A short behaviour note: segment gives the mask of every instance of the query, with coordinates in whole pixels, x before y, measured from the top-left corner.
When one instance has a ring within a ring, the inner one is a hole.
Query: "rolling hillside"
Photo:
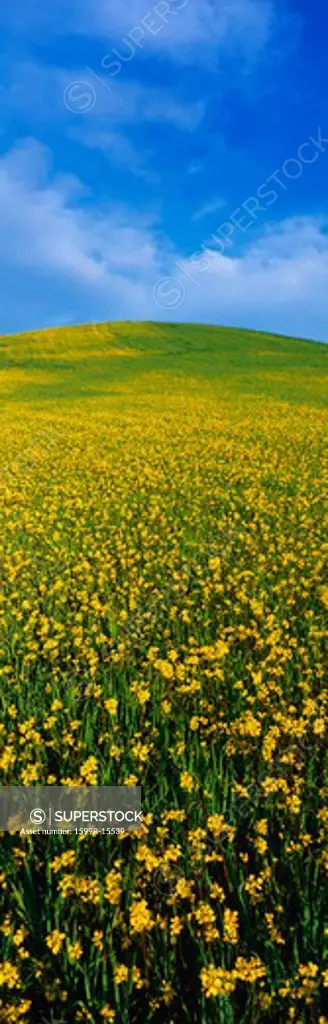
[[[9,1024],[53,1021],[128,1024],[277,1024],[283,1021],[323,1022],[328,973],[327,894],[327,636],[328,346],[244,331],[181,325],[114,323],[50,330],[0,339],[0,786],[141,786],[143,819],[140,829],[119,833],[22,834],[18,826],[0,836],[1,921],[0,1020]]]
[[[127,323],[93,324],[47,330],[14,336],[0,337],[0,379],[2,396],[35,401],[84,398],[100,395],[114,398],[123,393],[131,397],[136,379],[145,394],[153,389],[161,374],[167,392],[179,390],[179,385],[194,387],[200,377],[203,386],[219,386],[222,393],[266,396],[294,402],[324,403],[327,398],[328,368],[328,345],[234,329],[192,325],[144,323]]]

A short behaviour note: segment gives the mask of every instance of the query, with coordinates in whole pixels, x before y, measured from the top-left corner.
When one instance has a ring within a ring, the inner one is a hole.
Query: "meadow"
[[[328,953],[327,536],[327,422],[328,345],[243,331],[202,326],[127,322],[57,329],[0,338],[0,559],[2,583],[0,598],[0,785],[142,785],[142,828],[119,836],[0,834],[1,923],[0,1021],[9,1024],[41,1023],[194,1024],[327,1024]]]

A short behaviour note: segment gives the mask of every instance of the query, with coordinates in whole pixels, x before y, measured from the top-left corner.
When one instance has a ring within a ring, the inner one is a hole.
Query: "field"
[[[0,835],[1,922],[0,1021],[9,1024],[91,1022],[178,1024],[323,1024],[328,983],[327,636],[327,423],[328,346],[244,331],[185,325],[115,323],[52,330],[0,339],[1,451],[0,556],[3,585],[0,597],[0,785],[68,784],[142,785],[142,828],[119,836]]]

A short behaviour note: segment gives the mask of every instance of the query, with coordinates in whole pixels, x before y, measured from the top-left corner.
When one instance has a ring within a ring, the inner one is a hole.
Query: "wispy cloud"
[[[88,148],[102,153],[110,163],[117,167],[127,170],[138,178],[142,178],[151,183],[156,184],[158,180],[156,175],[150,170],[147,164],[147,154],[141,154],[139,149],[124,134],[100,128],[91,128],[87,122],[81,125],[73,126],[67,130],[66,136]]]
[[[172,57],[179,60],[204,60],[203,48],[219,51],[223,48],[231,47],[249,56],[259,51],[267,44],[274,26],[275,16],[275,7],[274,0],[170,0],[159,8],[163,13],[159,16],[155,5],[149,4],[149,0],[134,0],[129,5],[117,4],[108,5],[107,0],[101,0],[97,7],[96,22],[99,31],[103,34],[107,33],[117,38],[127,36],[135,26],[152,21],[153,26],[151,31],[145,29],[144,46],[153,46],[161,50],[169,51]],[[86,30],[90,20],[91,0],[84,3],[84,19],[81,24]]]
[[[1,15],[2,22],[8,25],[15,24],[15,29],[26,35],[40,29],[45,37],[68,32],[80,33],[95,39],[119,42],[136,28],[141,26],[145,34],[139,41],[139,48],[160,50],[181,61],[204,60],[204,48],[216,52],[232,48],[249,57],[256,54],[267,45],[273,31],[276,19],[275,0],[167,0],[160,4],[146,0],[129,0],[128,4],[105,0],[101,0],[95,5],[93,0],[73,0],[68,4],[63,0],[56,0],[56,4],[43,5],[37,0],[31,0],[27,9],[26,0],[16,0],[14,7],[4,4]]]
[[[88,87],[92,101],[87,112],[89,122],[94,126],[101,119],[107,118],[106,125],[108,131],[108,117],[111,125],[126,125],[143,122],[154,123],[166,123],[186,131],[194,131],[202,121],[206,108],[205,100],[190,101],[179,95],[179,91],[159,86],[151,89],[137,80],[128,81],[121,76],[119,87],[112,89],[104,71],[96,79],[92,72],[82,68],[74,69],[41,65],[33,61],[25,61],[16,66],[12,65],[8,68],[0,100],[4,113],[27,116],[31,125],[48,124],[56,121],[63,125],[76,124],[76,115],[81,109],[83,93],[87,95]]]
[[[199,209],[195,211],[191,218],[192,221],[197,221],[202,219],[209,215],[214,213],[226,205],[226,201],[224,199],[217,197],[219,198],[214,198],[203,205]]]
[[[197,161],[198,160],[194,161],[191,161],[187,168],[187,169],[186,173],[189,175],[193,175],[198,173],[202,170],[203,166],[203,162],[199,160]]]

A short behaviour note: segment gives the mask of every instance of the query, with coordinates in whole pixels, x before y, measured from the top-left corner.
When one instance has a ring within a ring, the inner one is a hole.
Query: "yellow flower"
[[[210,895],[211,899],[217,899],[221,902],[224,902],[225,898],[225,894],[223,888],[216,883],[212,883],[210,890]]]
[[[234,991],[236,984],[234,973],[225,970],[221,968],[216,968],[212,963],[208,967],[203,969],[200,976],[203,990],[206,998],[215,997],[227,997]]]
[[[106,876],[105,881],[106,889],[104,893],[104,897],[110,904],[114,905],[119,902],[121,894],[122,888],[122,879],[120,873],[113,869]]]
[[[23,786],[27,786],[34,782],[38,781],[41,766],[38,764],[34,765],[30,765],[25,769],[21,773],[21,778]]]
[[[76,940],[73,944],[68,943],[68,955],[70,962],[74,963],[80,960],[83,954],[83,950],[81,944]]]
[[[238,912],[230,910],[229,908],[224,908],[224,941],[236,945],[238,941]]]
[[[132,932],[139,933],[151,930],[155,924],[145,899],[138,899],[133,902],[130,912],[130,927]]]
[[[143,987],[145,983],[141,976],[141,972],[140,971],[137,967],[133,967],[132,970],[132,977],[133,981],[136,986],[137,989],[139,990]]]
[[[131,691],[136,697],[139,703],[142,707],[146,705],[150,698],[150,691],[149,687],[147,687],[145,683],[139,682],[135,682],[131,684]]]
[[[5,772],[11,767],[15,764],[16,759],[16,755],[13,747],[9,744],[7,748],[3,753],[0,759],[0,768]]]
[[[105,1021],[107,1021],[111,1022],[115,1020],[115,1012],[107,1003],[100,1012],[101,1018],[102,1016]]]
[[[12,718],[16,719],[18,714],[18,712],[15,704],[8,706],[8,713]]]
[[[216,574],[219,575],[221,570],[222,561],[220,557],[213,557],[209,559],[209,563],[208,564],[211,571]]]
[[[162,993],[163,993],[162,997],[165,1005],[169,1005],[172,1001],[174,997],[174,990],[172,984],[168,981],[163,980],[162,985]]]
[[[198,923],[202,924],[207,925],[213,924],[215,920],[215,914],[213,910],[210,906],[205,903],[200,903],[198,907],[194,911],[194,915]]]
[[[255,847],[260,855],[264,855],[266,852],[268,848],[268,844],[266,840],[260,836],[255,839],[254,844]]]
[[[86,761],[80,768],[80,775],[84,782],[91,785],[97,785],[98,777],[98,765],[97,760],[94,756],[90,756]]]
[[[180,775],[180,784],[181,788],[185,789],[189,792],[192,792],[194,788],[194,782],[193,778],[191,774],[187,772],[182,772]]]
[[[4,920],[4,924],[0,926],[0,930],[3,934],[4,936],[8,936],[12,934],[13,928],[11,920],[9,916],[7,915]]]
[[[234,973],[238,979],[247,983],[253,983],[257,980],[263,978],[265,975],[265,968],[261,961],[258,957],[254,956],[248,960],[242,957],[238,957],[235,964]]]
[[[183,924],[180,919],[176,916],[174,916],[171,921],[170,924],[170,931],[171,937],[174,937],[179,935],[183,929]]]
[[[50,862],[50,865],[56,873],[63,867],[68,867],[66,866],[74,867],[76,857],[75,850],[68,850],[59,856],[55,857],[53,861]]]
[[[164,715],[168,715],[170,713],[172,706],[172,704],[166,699],[161,702],[161,710],[163,711]]]
[[[56,955],[60,952],[65,938],[65,934],[56,929],[55,929],[46,937],[46,944],[52,953]]]
[[[273,913],[266,913],[265,918],[268,928],[271,940],[276,943],[281,945],[285,944],[285,941],[279,932],[275,925],[274,921],[274,917]]]
[[[103,948],[103,931],[98,929],[93,932],[92,938],[92,942],[100,952]]]
[[[291,796],[286,798],[286,804],[291,813],[296,815],[300,813],[301,809],[301,801],[299,797],[295,794]]]
[[[0,985],[6,986],[10,989],[17,988],[15,989],[21,988],[21,983],[19,973],[17,967],[9,961],[5,960],[0,967]]]
[[[267,835],[268,831],[268,819],[264,818],[258,821],[255,825],[255,831],[258,835],[265,836]]]
[[[13,937],[13,941],[16,946],[18,947],[22,945],[28,933],[24,927],[20,927],[16,932]]]
[[[111,716],[114,717],[117,715],[118,704],[118,700],[115,698],[110,698],[104,702],[104,706]]]
[[[175,891],[177,896],[179,896],[184,899],[190,899],[193,894],[192,889],[193,891],[193,882],[189,882],[184,878],[180,878],[177,883]]]
[[[63,707],[64,706],[62,701],[58,699],[56,699],[52,702],[51,706],[51,710],[55,712],[58,710],[61,710]]]
[[[224,820],[224,816],[219,814],[214,814],[208,818],[207,823],[208,829],[214,834],[215,838],[219,838],[226,830],[226,825]]]
[[[123,964],[117,964],[114,970],[114,978],[115,984],[119,985],[120,984],[128,980],[129,970],[127,966]]]
[[[155,668],[160,672],[164,679],[171,681],[174,677],[174,670],[173,665],[168,661],[162,660],[158,659],[160,660],[155,661]]]

